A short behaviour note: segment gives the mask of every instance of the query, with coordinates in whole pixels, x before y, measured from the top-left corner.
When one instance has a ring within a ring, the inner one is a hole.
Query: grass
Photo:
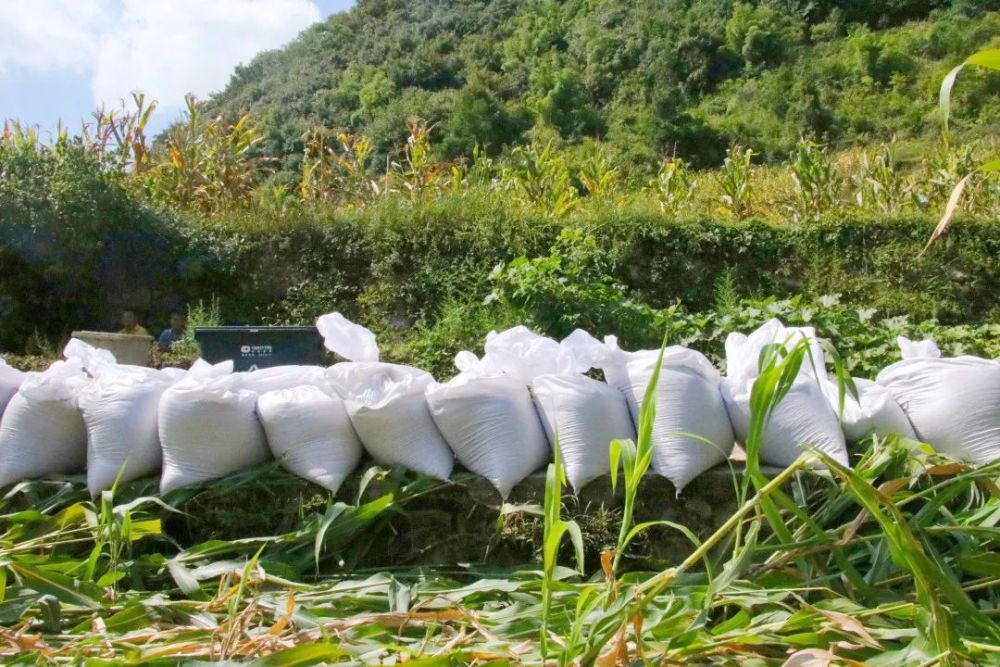
[[[273,666],[339,662],[426,665],[477,664],[575,664],[756,665],[807,664],[842,665],[1000,665],[1000,486],[1000,462],[977,468],[943,459],[926,446],[890,436],[853,453],[851,470],[823,458],[824,471],[803,472],[821,457],[806,450],[795,464],[769,479],[754,461],[764,424],[808,351],[800,344],[784,355],[769,353],[751,397],[756,416],[747,445],[748,461],[740,508],[714,533],[694,545],[682,564],[662,571],[643,571],[628,556],[630,538],[646,527],[625,511],[616,548],[601,555],[600,563],[582,563],[579,529],[561,517],[562,471],[559,459],[549,466],[542,514],[545,526],[542,562],[515,569],[472,564],[367,571],[353,568],[386,521],[414,498],[441,491],[443,483],[376,468],[363,477],[356,504],[314,498],[286,533],[173,544],[162,528],[202,494],[260,497],[273,483],[266,470],[235,475],[204,489],[182,490],[163,499],[148,495],[148,482],[134,483],[91,502],[80,485],[58,480],[23,482],[5,495],[0,518],[1,636],[5,656],[16,663],[169,664],[191,660],[246,660]],[[617,443],[612,451],[622,463],[627,508],[641,485],[653,418],[652,386],[644,401],[638,443]],[[577,570],[560,565],[563,536],[571,536]]]

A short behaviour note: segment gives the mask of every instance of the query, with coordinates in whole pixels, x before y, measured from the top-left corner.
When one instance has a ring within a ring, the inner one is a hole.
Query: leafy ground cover
[[[14,663],[159,664],[206,660],[252,660],[261,665],[301,665],[327,662],[435,665],[464,664],[567,664],[929,665],[1000,664],[1000,558],[996,543],[1000,535],[1000,462],[977,468],[939,458],[928,447],[893,437],[858,446],[850,470],[824,458],[825,471],[803,471],[818,455],[806,452],[793,466],[768,479],[757,464],[761,429],[805,351],[801,345],[786,359],[768,358],[754,392],[755,417],[747,444],[747,473],[735,482],[741,506],[719,530],[701,541],[680,523],[667,526],[692,538],[691,552],[682,563],[656,571],[641,570],[629,558],[631,540],[650,525],[635,524],[627,508],[650,465],[653,405],[647,393],[637,442],[616,442],[611,449],[623,468],[614,478],[627,503],[618,538],[610,540],[597,562],[583,562],[578,525],[561,517],[563,485],[559,460],[549,466],[543,505],[515,510],[540,514],[545,524],[538,561],[505,570],[473,563],[369,572],[352,563],[352,553],[413,498],[439,490],[440,483],[375,468],[363,478],[355,504],[323,499],[301,504],[301,518],[282,533],[178,545],[166,538],[162,526],[197,489],[159,500],[140,482],[89,501],[79,486],[62,480],[26,482],[6,494],[0,519],[0,560],[4,597],[0,605],[0,632],[8,659]],[[245,475],[219,481],[214,488],[253,497],[267,486]]]

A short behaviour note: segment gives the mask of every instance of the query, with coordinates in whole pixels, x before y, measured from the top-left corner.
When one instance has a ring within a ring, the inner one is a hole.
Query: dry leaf
[[[886,495],[891,495],[897,491],[908,486],[910,480],[907,478],[896,478],[882,483],[878,486],[878,490]]]
[[[818,613],[829,621],[836,627],[842,631],[860,638],[866,642],[871,646],[882,648],[881,644],[871,635],[865,626],[856,619],[844,613],[816,608],[810,605],[805,605],[805,608]]]
[[[1000,487],[993,480],[986,478],[980,478],[975,481],[982,489],[996,498],[1000,498]]]
[[[951,475],[966,471],[970,469],[968,465],[962,463],[955,462],[951,463],[930,466],[926,471],[928,475],[935,476],[944,476]]]
[[[623,667],[628,665],[628,650],[627,646],[626,635],[628,624],[626,620],[621,626],[610,646],[609,650],[604,653],[597,658],[594,663],[595,667]]]
[[[613,562],[616,552],[614,549],[609,549],[601,552],[600,559],[602,569],[606,580],[610,582],[614,575],[613,568],[612,569]]]
[[[288,625],[294,610],[295,603],[294,592],[295,591],[289,590],[289,592],[284,615],[276,620],[272,626],[268,631],[267,635],[275,636],[279,635]]]
[[[953,190],[950,196],[944,213],[942,217],[922,251],[917,256],[918,259],[923,256],[933,243],[939,239],[947,230],[957,209],[965,188],[970,180],[975,175],[974,171],[960,180]]]

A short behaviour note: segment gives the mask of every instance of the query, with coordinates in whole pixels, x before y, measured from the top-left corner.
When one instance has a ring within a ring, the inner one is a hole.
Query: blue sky
[[[313,22],[354,5],[354,0],[139,0],[6,0],[0,20],[0,119],[14,118],[51,131],[60,118],[74,131],[99,105],[115,106],[133,90],[142,89],[160,103],[150,129],[154,134],[178,117],[186,91],[204,97],[225,85],[234,66],[251,58],[257,52],[282,46]]]

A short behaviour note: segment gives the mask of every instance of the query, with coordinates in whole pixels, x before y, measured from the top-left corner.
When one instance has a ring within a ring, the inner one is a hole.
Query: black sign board
[[[232,359],[235,371],[248,371],[280,365],[324,365],[324,350],[322,338],[315,326],[258,327],[244,326],[225,326],[221,327],[196,327],[194,336],[201,349],[201,358],[213,364]]]

